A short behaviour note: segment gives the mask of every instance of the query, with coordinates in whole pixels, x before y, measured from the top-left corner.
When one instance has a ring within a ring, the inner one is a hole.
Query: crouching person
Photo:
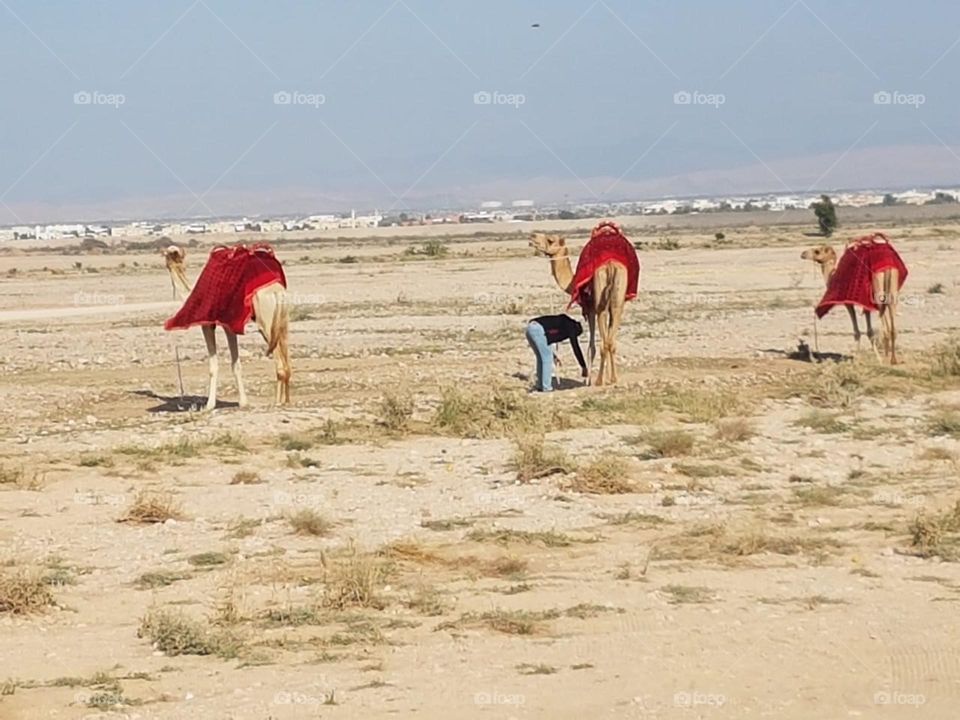
[[[551,392],[553,387],[554,350],[550,347],[568,339],[581,369],[582,377],[588,377],[586,365],[577,338],[584,332],[581,323],[564,314],[536,317],[527,324],[526,337],[536,356],[536,379],[535,390],[542,392]]]

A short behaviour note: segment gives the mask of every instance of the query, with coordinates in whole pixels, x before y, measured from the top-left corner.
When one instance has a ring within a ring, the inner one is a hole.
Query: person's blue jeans
[[[542,392],[549,392],[553,390],[553,352],[549,345],[544,328],[538,322],[530,322],[527,327],[526,336],[528,342],[536,355],[536,389]]]

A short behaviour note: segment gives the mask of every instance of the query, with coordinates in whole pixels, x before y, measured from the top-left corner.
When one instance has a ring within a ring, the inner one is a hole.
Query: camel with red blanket
[[[834,305],[845,305],[851,319],[858,351],[860,347],[861,334],[854,307],[859,306],[864,314],[868,337],[875,352],[880,357],[871,320],[871,312],[878,312],[884,332],[883,343],[891,364],[897,364],[895,316],[899,292],[908,274],[906,266],[886,236],[880,232],[850,241],[839,259],[833,248],[827,245],[819,245],[803,252],[800,258],[815,262],[820,266],[827,290],[816,308],[816,316],[821,319]]]
[[[581,252],[576,271],[572,268],[569,251],[562,236],[533,233],[529,243],[539,253],[549,258],[553,277],[559,287],[571,296],[569,305],[579,304],[589,327],[588,380],[589,384],[596,352],[596,331],[598,327],[601,342],[599,370],[596,379],[596,385],[617,383],[616,363],[617,337],[626,301],[636,297],[640,271],[640,263],[634,248],[614,222],[601,222],[592,232],[590,240]]]
[[[242,378],[237,336],[244,333],[246,323],[253,318],[267,345],[267,355],[275,358],[277,380],[275,398],[276,404],[288,404],[290,400],[289,387],[291,372],[288,343],[289,322],[285,275],[271,248],[266,245],[256,245],[250,248],[240,245],[232,247],[219,246],[213,249],[194,287],[190,287],[185,274],[185,250],[172,244],[163,253],[177,300],[186,298],[181,309],[164,324],[166,330],[183,329],[200,324],[207,347],[210,382],[206,410],[215,409],[219,367],[215,332],[218,325],[224,329],[231,359],[231,366],[238,390],[240,407],[248,405]]]

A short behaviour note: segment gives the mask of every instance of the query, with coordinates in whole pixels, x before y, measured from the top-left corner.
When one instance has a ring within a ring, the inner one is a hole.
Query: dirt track
[[[576,387],[574,357],[562,350],[568,389],[549,397],[526,397],[531,359],[521,332],[527,318],[565,306],[543,260],[530,256],[521,237],[464,239],[439,258],[405,257],[405,241],[281,245],[293,298],[294,405],[271,409],[272,367],[254,333],[241,340],[250,409],[237,410],[228,364],[221,365],[221,408],[209,415],[188,410],[205,394],[206,371],[201,333],[163,333],[171,289],[160,259],[152,255],[81,256],[0,255],[0,400],[5,421],[0,436],[0,571],[45,577],[55,605],[24,615],[0,611],[1,719],[110,717],[145,718],[670,718],[953,717],[960,702],[960,642],[952,609],[960,597],[959,566],[912,544],[908,526],[920,512],[932,517],[957,502],[959,379],[930,375],[935,348],[957,330],[960,226],[929,218],[893,233],[911,272],[899,311],[903,368],[880,368],[867,352],[851,363],[815,365],[787,359],[801,338],[812,343],[811,307],[822,291],[820,275],[799,260],[806,226],[732,228],[724,245],[713,242],[713,229],[674,228],[680,250],[658,249],[659,235],[644,236],[642,295],[628,308],[620,339],[621,385],[611,389]],[[182,612],[211,634],[235,640],[225,656],[163,653],[137,634],[143,618],[156,610]],[[580,468],[519,481],[516,447],[541,436]],[[117,523],[143,490],[172,494],[183,516],[157,524]],[[356,568],[377,575],[371,602],[332,604],[330,593]],[[850,354],[853,343],[845,314],[832,313],[820,325],[821,350]],[[311,509],[331,523],[317,535],[298,533],[291,517]],[[412,416],[391,429],[383,397],[412,400]],[[630,492],[585,492],[591,472],[608,484]],[[179,351],[187,397],[180,399],[173,348]],[[949,529],[937,549],[946,557],[954,539]],[[187,258],[194,277],[203,251]],[[611,474],[594,462],[614,456]]]

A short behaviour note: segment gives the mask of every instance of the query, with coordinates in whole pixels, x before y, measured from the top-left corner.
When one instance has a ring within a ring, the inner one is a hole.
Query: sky
[[[960,3],[937,0],[915,3],[890,0],[450,0],[167,0],[149,3],[120,0],[0,0],[0,223],[120,218],[249,215],[376,209],[394,213],[434,207],[469,207],[485,200],[529,199],[554,203],[769,191],[803,193],[840,188],[960,184],[960,96],[954,90],[960,64]]]

